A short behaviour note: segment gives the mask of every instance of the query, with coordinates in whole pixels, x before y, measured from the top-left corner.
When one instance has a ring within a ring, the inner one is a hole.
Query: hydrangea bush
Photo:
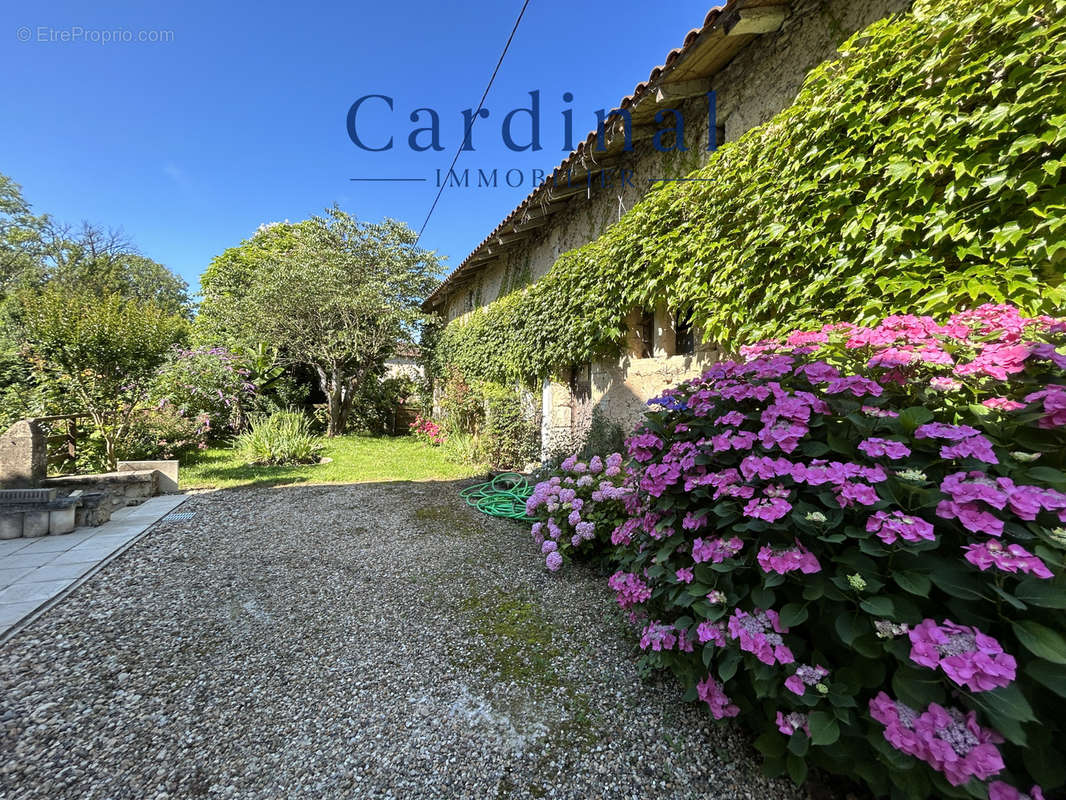
[[[634,471],[623,469],[624,456],[615,452],[605,458],[595,456],[586,463],[571,457],[562,461],[557,475],[537,484],[527,503],[527,515],[538,518],[532,529],[533,540],[543,554],[548,570],[557,571],[564,562],[564,555],[571,558],[601,553],[610,546],[611,533],[619,526],[625,526],[626,517],[637,508],[633,481]]]
[[[1066,785],[1066,747],[1060,741],[1066,718],[1066,582],[1063,561],[1066,538],[1066,320],[1025,318],[1011,306],[984,306],[939,323],[927,317],[896,316],[871,327],[835,325],[742,349],[744,360],[724,362],[653,401],[644,426],[627,443],[631,461],[625,519],[609,533],[619,569],[611,579],[619,605],[630,613],[650,666],[671,669],[716,718],[738,717],[754,729],[767,772],[804,780],[808,764],[863,779],[876,794],[897,797],[1039,798]],[[563,505],[559,488],[537,491]],[[586,503],[579,515],[595,516]]]

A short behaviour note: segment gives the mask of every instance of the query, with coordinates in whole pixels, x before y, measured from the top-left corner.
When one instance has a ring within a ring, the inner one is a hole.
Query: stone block
[[[21,420],[10,427],[0,438],[0,487],[11,489],[35,488],[47,476],[47,444],[44,432],[38,424],[31,420]]]
[[[6,512],[0,512],[0,540],[20,538],[22,536],[24,512],[19,511],[17,512],[10,511]]]
[[[71,502],[62,508],[54,508],[49,511],[49,535],[58,535],[70,533],[76,528],[76,508],[75,503]]]
[[[48,534],[50,521],[50,512],[47,510],[33,510],[24,512],[23,529],[23,536],[27,538],[34,538],[44,536]]]
[[[153,470],[157,472],[157,491],[162,494],[179,492],[179,462],[175,460],[158,460],[156,461],[120,461],[117,466],[118,472]]]

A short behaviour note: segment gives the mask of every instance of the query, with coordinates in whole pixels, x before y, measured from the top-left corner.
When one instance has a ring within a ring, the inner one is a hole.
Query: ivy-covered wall
[[[1009,301],[1034,314],[1060,307],[1066,295],[1061,284],[1066,257],[1066,190],[1061,181],[1066,140],[1066,3],[1061,0],[918,0],[913,12],[873,23],[845,44],[839,57],[812,70],[794,104],[717,151],[693,176],[711,180],[671,184],[652,192],[595,241],[562,254],[542,279],[446,326],[436,356],[472,374],[506,380],[550,375],[564,365],[617,356],[625,339],[627,312],[657,301],[691,306],[706,338],[728,348],[772,334],[834,320],[869,321],[897,311],[942,314],[963,306]]]

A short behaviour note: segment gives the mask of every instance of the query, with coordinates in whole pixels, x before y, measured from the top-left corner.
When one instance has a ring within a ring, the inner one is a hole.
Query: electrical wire
[[[470,131],[478,119],[487,97],[529,4],[531,0],[525,0],[520,12],[486,87],[474,115],[471,119],[470,126]],[[438,204],[447,183],[446,179],[441,185],[426,217],[421,227],[413,247],[417,247],[428,224]],[[466,141],[467,131],[464,131],[464,139],[457,150],[449,168],[448,175],[453,171]]]

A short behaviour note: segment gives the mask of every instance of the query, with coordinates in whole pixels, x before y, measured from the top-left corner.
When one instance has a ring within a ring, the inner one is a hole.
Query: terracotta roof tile
[[[764,0],[728,0],[723,6],[712,8],[706,16],[702,26],[691,30],[686,34],[682,46],[669,51],[664,63],[652,69],[647,80],[637,84],[632,93],[621,100],[616,108],[623,110],[629,109],[644,97],[650,86],[654,85],[671,70],[679,59],[688,52],[704,33],[713,30],[720,20],[739,6],[762,5]],[[496,227],[442,282],[423,302],[423,308],[430,308],[437,297],[446,290],[456,277],[467,270],[473,257],[487,244],[512,224],[516,217],[523,213],[537,196],[547,191],[546,184],[537,187],[506,217]],[[579,143],[573,152],[556,167],[552,174],[565,174],[586,151],[595,145],[597,130],[589,133],[585,140]],[[783,0],[769,0],[774,3],[779,3]]]

